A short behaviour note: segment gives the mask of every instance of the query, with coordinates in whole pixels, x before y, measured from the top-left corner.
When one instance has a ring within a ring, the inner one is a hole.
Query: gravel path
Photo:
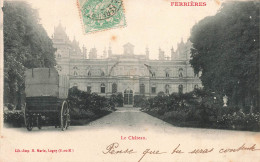
[[[139,111],[139,108],[119,108],[118,110],[110,114],[88,124],[84,126],[72,126],[67,131],[63,132],[53,127],[43,127],[42,131],[35,128],[30,133],[24,128],[3,128],[0,143],[0,161],[88,161],[92,162],[111,161],[116,161],[120,162],[129,161],[137,161],[142,157],[144,150],[148,149],[153,150],[158,150],[165,153],[157,155],[147,154],[141,161],[153,162],[162,161],[162,162],[183,161],[260,161],[260,150],[256,151],[241,151],[233,153],[219,153],[220,149],[236,149],[240,147],[244,144],[249,147],[256,144],[255,148],[260,148],[260,132],[251,132],[220,130],[212,129],[186,128],[175,127],[161,120]],[[116,142],[120,145],[115,150],[133,149],[137,153],[131,154],[120,154],[114,155],[108,154],[104,154],[108,145]],[[212,152],[205,154],[193,154],[187,153],[197,149],[210,149],[214,148]],[[179,154],[170,154],[180,143],[179,149],[185,153]],[[51,150],[60,150],[58,149],[67,150],[71,149],[73,152],[52,153]],[[29,150],[29,153],[19,152],[15,152],[15,149],[21,149]],[[48,152],[32,152],[32,149],[46,150]],[[134,137],[139,138],[139,140],[134,140]]]

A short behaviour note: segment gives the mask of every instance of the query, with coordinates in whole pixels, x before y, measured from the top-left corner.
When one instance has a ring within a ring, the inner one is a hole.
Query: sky
[[[40,22],[47,32],[50,37],[51,37],[54,31],[54,27],[61,23],[65,28],[68,35],[71,40],[74,38],[80,42],[80,46],[85,46],[89,52],[90,48],[97,47],[98,55],[102,56],[104,48],[108,49],[109,43],[114,54],[123,54],[123,45],[129,42],[135,46],[135,54],[145,54],[146,47],[148,47],[150,52],[150,59],[158,59],[158,49],[160,48],[165,51],[166,56],[170,56],[170,49],[173,47],[176,51],[177,44],[183,38],[184,42],[186,42],[190,35],[190,31],[193,25],[205,17],[215,15],[218,10],[221,6],[221,2],[218,0],[193,0],[193,2],[206,2],[207,6],[196,6],[191,7],[185,6],[171,6],[171,2],[177,1],[177,0],[125,0],[123,1],[127,26],[123,28],[117,28],[109,30],[88,34],[84,34],[82,27],[78,9],[76,4],[77,0],[25,0],[34,8],[38,10],[40,18]],[[187,2],[189,0],[178,0],[180,2]]]

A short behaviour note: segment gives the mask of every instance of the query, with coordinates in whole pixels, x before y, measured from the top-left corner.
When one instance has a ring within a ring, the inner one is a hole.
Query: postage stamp
[[[84,33],[88,33],[105,30],[113,28],[123,27],[126,26],[125,13],[124,15],[123,1],[121,0],[78,0],[78,6],[83,26]]]

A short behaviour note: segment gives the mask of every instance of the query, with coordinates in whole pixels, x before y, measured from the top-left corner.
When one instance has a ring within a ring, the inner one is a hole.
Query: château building
[[[116,93],[121,93],[128,99],[125,99],[125,104],[133,104],[133,95],[144,95],[148,97],[156,96],[159,92],[163,92],[166,94],[170,94],[174,92],[179,92],[183,93],[191,91],[202,86],[198,75],[195,75],[193,69],[189,63],[191,42],[184,43],[182,39],[178,45],[177,50],[171,49],[171,57],[166,57],[165,52],[161,49],[159,49],[158,60],[149,60],[149,50],[147,47],[144,54],[135,54],[134,49],[134,45],[128,43],[124,45],[124,51],[120,54],[113,53],[111,47],[106,51],[105,49],[101,59],[97,59],[97,50],[94,48],[90,49],[88,54],[84,46],[80,49],[79,44],[76,40],[70,41],[63,27],[60,25],[54,29],[53,41],[54,47],[57,48],[56,54],[57,68],[62,75],[69,75],[70,81],[70,87],[77,86],[80,90],[97,93],[103,96],[109,96]]]

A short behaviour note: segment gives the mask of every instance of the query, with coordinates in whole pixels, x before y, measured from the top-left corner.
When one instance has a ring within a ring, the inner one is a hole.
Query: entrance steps
[[[124,107],[116,107],[117,111],[116,109],[116,112],[140,112],[140,107],[134,107],[131,105],[126,105],[128,106],[124,105]]]
[[[129,108],[133,108],[133,105],[125,105],[122,107]]]

